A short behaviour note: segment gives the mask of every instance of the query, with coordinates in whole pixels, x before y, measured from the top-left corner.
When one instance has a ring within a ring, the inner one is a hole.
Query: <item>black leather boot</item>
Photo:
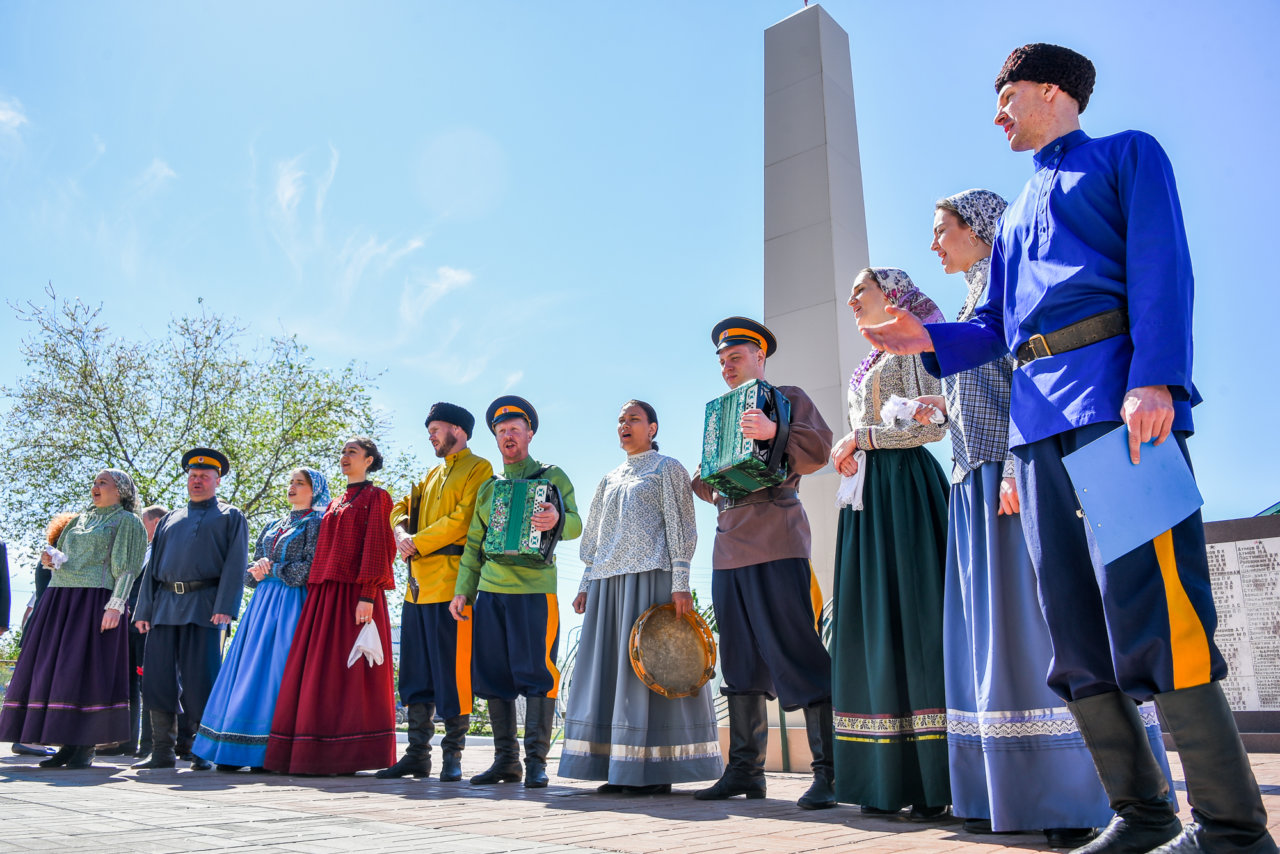
[[[429,777],[431,772],[431,752],[430,741],[434,734],[434,704],[415,704],[408,705],[408,747],[404,755],[393,766],[376,772],[375,777],[385,779],[412,776],[420,778]]]
[[[180,760],[187,761],[193,761],[191,752],[198,726],[192,723],[187,713],[183,712],[177,716],[177,732],[175,744],[175,757]]]
[[[465,746],[465,738],[470,726],[470,715],[456,715],[445,720],[445,734],[441,742],[442,762],[439,778],[440,782],[454,782],[462,779],[460,760],[462,752]]]
[[[489,718],[493,733],[495,758],[490,768],[469,780],[471,785],[488,785],[503,782],[519,782],[522,778],[522,769],[519,757],[519,745],[516,735],[515,701],[492,699],[488,701]]]
[[[142,705],[139,736],[138,743],[138,748],[134,755],[138,758],[146,758],[151,754],[153,743],[152,729],[150,721],[150,707],[144,701]]]
[[[722,800],[741,794],[750,799],[765,798],[766,785],[763,771],[768,732],[765,698],[760,695],[727,695],[729,714],[729,764],[721,778],[710,787],[696,792],[694,798],[701,800]]]
[[[174,747],[176,739],[177,718],[176,714],[151,709],[149,722],[152,735],[152,751],[150,757],[133,765],[134,769],[156,769],[173,768],[175,764],[175,754]]]
[[[544,788],[550,783],[546,773],[547,757],[549,752],[555,717],[556,699],[546,697],[528,697],[526,707],[525,738],[525,766],[524,787],[529,788]]]
[[[68,758],[64,766],[68,769],[82,769],[91,767],[94,758],[96,754],[96,750],[94,745],[79,745],[74,747],[72,754]]]
[[[1181,826],[1169,798],[1169,785],[1150,748],[1145,729],[1135,702],[1120,692],[1111,692],[1067,703],[1088,748],[1115,816],[1107,827],[1092,842],[1076,850],[1077,854],[1145,854],[1178,835]]]
[[[1240,852],[1244,854],[1274,854],[1278,848],[1267,831],[1267,813],[1229,706],[1218,682],[1159,694],[1154,698],[1173,739],[1184,771],[1193,820],[1174,840],[1155,850],[1161,854],[1190,854],[1194,852]]]
[[[834,793],[833,730],[832,702],[828,701],[804,709],[807,736],[812,758],[813,782],[809,789],[796,803],[802,808],[811,810],[831,808],[837,804]]]
[[[50,768],[63,767],[73,755],[76,749],[76,745],[65,745],[61,747],[52,755],[38,763],[38,767]]]

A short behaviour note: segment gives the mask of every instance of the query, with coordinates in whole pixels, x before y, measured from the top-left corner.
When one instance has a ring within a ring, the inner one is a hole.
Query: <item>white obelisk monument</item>
[[[778,336],[778,354],[769,360],[768,377],[772,383],[798,385],[810,395],[838,439],[848,431],[847,394],[849,377],[869,348],[857,330],[852,311],[846,306],[855,273],[869,261],[848,35],[821,6],[811,5],[765,30],[764,46],[764,323]],[[813,566],[827,600],[832,596],[837,518],[834,499],[839,477],[830,466],[801,480],[800,494],[813,532]]]

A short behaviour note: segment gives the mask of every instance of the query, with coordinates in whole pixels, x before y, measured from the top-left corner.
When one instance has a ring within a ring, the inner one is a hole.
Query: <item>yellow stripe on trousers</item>
[[[472,606],[467,605],[461,610],[466,619],[455,623],[457,634],[455,660],[455,685],[460,705],[460,714],[468,715],[472,713],[473,700],[471,678],[472,640]]]
[[[821,633],[821,622],[824,603],[823,595],[818,581],[812,569],[812,565],[810,560],[809,565],[810,577],[811,581],[810,588],[811,603],[814,615],[814,627],[816,632]]]
[[[553,686],[546,696],[553,699],[557,697],[560,680],[560,672],[551,657],[553,644],[557,637],[559,618],[557,598],[556,594],[546,594],[548,611],[547,616],[547,633],[545,643],[545,659],[548,672],[553,676]]]
[[[1178,572],[1171,529],[1156,537],[1153,542],[1165,590],[1170,630],[1170,643],[1173,668],[1174,689],[1193,687],[1211,682],[1209,642],[1203,625],[1182,584]]]

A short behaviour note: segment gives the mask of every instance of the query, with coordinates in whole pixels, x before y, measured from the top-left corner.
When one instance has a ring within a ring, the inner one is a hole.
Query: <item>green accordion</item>
[[[558,489],[547,479],[512,479],[496,478],[493,485],[490,519],[482,545],[484,553],[490,557],[512,558],[506,562],[529,566],[552,566],[554,550],[560,538],[564,522],[564,510]],[[539,505],[549,502],[556,506],[560,517],[555,528],[541,533],[533,527],[532,518]]]
[[[700,474],[701,481],[730,499],[741,498],[753,492],[782,483],[788,475],[785,453],[790,423],[790,403],[776,388],[761,380],[752,380],[707,403]],[[779,426],[775,437],[767,442],[745,438],[739,422],[744,412],[758,408]]]

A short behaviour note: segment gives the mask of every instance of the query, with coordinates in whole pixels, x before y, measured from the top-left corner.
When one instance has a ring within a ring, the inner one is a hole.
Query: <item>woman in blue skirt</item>
[[[924,397],[916,418],[924,423],[935,408],[947,416],[953,448],[943,624],[952,809],[970,832],[1044,831],[1051,847],[1075,847],[1090,839],[1093,827],[1107,824],[1113,814],[1085,744],[1066,705],[1045,684],[1053,651],[1038,601],[1036,580],[1018,516],[1019,503],[1008,446],[1011,356],[943,379],[943,396]],[[991,191],[974,188],[936,203],[932,246],[947,273],[963,272],[969,291],[957,320],[969,320],[985,297],[992,245],[1005,200]],[[1169,773],[1153,706],[1142,709],[1153,751]]]
[[[245,585],[256,588],[212,690],[192,753],[215,763],[218,771],[235,771],[246,766],[260,772],[286,661],[306,596],[307,581],[318,538],[320,523],[330,499],[326,478],[313,468],[299,468],[290,473],[288,496],[291,512],[266,526],[257,539],[253,563],[246,572]]]

